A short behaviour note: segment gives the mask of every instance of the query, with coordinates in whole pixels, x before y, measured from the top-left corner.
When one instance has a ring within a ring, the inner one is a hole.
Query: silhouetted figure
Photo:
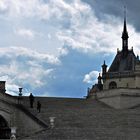
[[[30,107],[33,108],[34,98],[34,97],[31,92],[29,97],[30,103]]]
[[[41,108],[41,104],[38,100],[37,105],[37,110],[40,114]]]

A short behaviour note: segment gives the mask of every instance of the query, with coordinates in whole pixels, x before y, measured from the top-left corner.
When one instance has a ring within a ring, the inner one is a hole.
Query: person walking
[[[31,92],[29,97],[30,103],[30,107],[33,108],[34,98],[34,97]]]
[[[37,103],[37,110],[39,114],[41,110],[41,104],[38,100]]]

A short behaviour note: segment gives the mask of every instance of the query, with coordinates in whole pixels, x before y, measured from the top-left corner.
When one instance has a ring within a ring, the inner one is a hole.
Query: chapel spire
[[[122,35],[122,48],[123,52],[127,52],[128,50],[128,38],[129,38],[127,30],[126,16],[126,7],[124,7],[124,23]]]

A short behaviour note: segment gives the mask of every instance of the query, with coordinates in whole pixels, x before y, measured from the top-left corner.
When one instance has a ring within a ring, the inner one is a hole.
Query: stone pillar
[[[6,92],[5,85],[6,81],[0,81],[0,93],[5,93]]]

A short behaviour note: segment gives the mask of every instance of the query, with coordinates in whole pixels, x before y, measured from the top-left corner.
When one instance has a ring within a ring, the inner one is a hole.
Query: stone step
[[[102,140],[104,139],[109,140],[134,140],[134,139],[138,140],[137,137],[136,133],[140,132],[139,131],[138,129],[135,129],[131,131],[131,129],[127,129],[126,132],[124,131],[120,128],[109,128],[111,129],[99,128],[94,129],[92,128],[88,128],[84,129],[80,128],[79,129],[75,128],[70,128],[66,127],[68,128],[56,129],[57,128],[49,130],[48,130],[42,133],[35,135],[31,137],[30,136],[30,140],[42,140],[46,138],[48,140],[58,140],[56,139],[63,140],[90,140],[95,139]],[[127,132],[128,134],[129,132],[130,136],[126,135]]]
[[[140,132],[139,134],[140,124],[139,118],[140,114],[140,109],[136,109],[116,110],[111,108],[104,104],[100,102],[95,100],[73,99],[69,99],[43,98],[36,98],[36,100],[40,100],[42,104],[41,113],[37,113],[37,112],[36,108],[31,109],[27,103],[28,102],[27,100],[25,105],[28,109],[31,112],[40,119],[49,124],[49,117],[56,117],[54,122],[55,126],[54,129],[52,129],[48,130],[43,133],[39,134],[37,134],[33,137],[29,137],[32,139],[30,140],[35,139],[35,140],[40,138],[40,140],[47,138],[47,140],[83,140],[97,140],[131,140],[139,138]]]

